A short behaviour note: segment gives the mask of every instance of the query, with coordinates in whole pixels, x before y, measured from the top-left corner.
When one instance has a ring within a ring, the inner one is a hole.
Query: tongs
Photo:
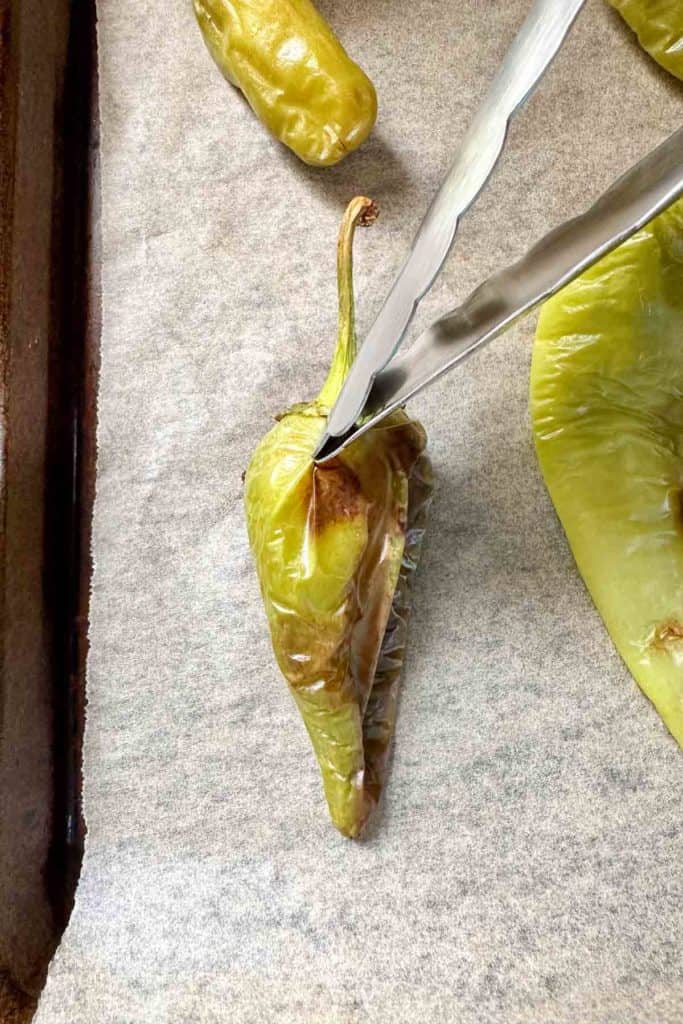
[[[355,439],[503,331],[645,225],[683,193],[683,127],[623,175],[587,211],[545,235],[521,260],[491,276],[474,290],[462,305],[431,323],[402,358],[394,358],[419,305],[440,272],[454,242],[459,220],[475,201],[491,175],[503,149],[510,119],[529,97],[562,44],[586,0],[535,0],[465,137],[457,157],[422,222],[408,254],[348,374],[315,453],[316,463],[330,460]]]

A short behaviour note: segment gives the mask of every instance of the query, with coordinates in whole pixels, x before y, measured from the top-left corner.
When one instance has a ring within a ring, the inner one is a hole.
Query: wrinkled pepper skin
[[[674,75],[683,81],[683,0],[609,0],[612,6],[619,12],[630,27],[636,34],[641,45],[655,60]]]
[[[531,409],[536,448],[543,475],[581,574],[621,656],[679,744],[683,745],[683,200],[672,207],[543,306],[538,326],[531,373]]]
[[[253,110],[270,131],[306,163],[318,166],[335,164],[365,141],[376,120],[377,102],[374,87],[366,75],[349,57],[327,23],[309,0],[193,0],[196,17],[211,55],[226,78],[242,91]]]
[[[328,465],[315,466],[311,457],[355,353],[351,275],[351,243],[355,222],[373,211],[370,201],[361,197],[350,204],[342,226],[339,248],[340,324],[337,348],[328,379],[316,401],[288,410],[257,447],[245,476],[245,507],[248,533],[267,614],[275,656],[306,725],[320,768],[331,819],[344,836],[358,836],[380,797],[396,715],[397,684],[402,665],[412,576],[417,564],[431,491],[431,466],[424,452],[426,437],[423,428],[400,410],[364,436]]]

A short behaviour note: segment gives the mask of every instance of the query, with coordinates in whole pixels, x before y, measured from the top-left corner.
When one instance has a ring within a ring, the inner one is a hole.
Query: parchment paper
[[[526,389],[534,321],[527,321],[412,404],[430,432],[438,486],[419,582],[391,776],[383,812],[365,843],[345,842],[329,825],[317,770],[302,724],[274,664],[243,525],[241,472],[274,413],[318,390],[335,336],[334,246],[342,207],[358,191],[377,199],[382,218],[357,240],[359,326],[367,326],[407,244],[528,4],[525,0],[323,2],[324,11],[378,86],[382,114],[370,144],[334,170],[309,171],[266,135],[205,54],[188,2],[100,0],[103,166],[104,324],[86,763],[87,852],[74,915],[50,974],[38,1024],[233,1022],[237,1024],[678,1024],[682,1018],[681,761],[677,748],[615,654],[576,572],[536,467],[528,426]],[[681,122],[681,90],[642,54],[612,11],[593,0],[536,96],[514,125],[504,163],[463,230],[447,270],[425,306],[422,321],[456,302],[487,272],[518,255],[543,232],[578,210]]]

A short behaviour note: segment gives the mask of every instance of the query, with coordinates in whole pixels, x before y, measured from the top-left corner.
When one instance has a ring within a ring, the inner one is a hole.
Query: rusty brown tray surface
[[[89,531],[94,490],[96,385],[98,370],[99,313],[97,220],[98,202],[95,0],[55,0],[47,7],[38,0],[0,0],[0,372],[2,460],[0,471],[0,662],[0,1023],[30,1020],[52,955],[69,917],[81,862],[84,829],[80,803],[80,771],[90,566]]]

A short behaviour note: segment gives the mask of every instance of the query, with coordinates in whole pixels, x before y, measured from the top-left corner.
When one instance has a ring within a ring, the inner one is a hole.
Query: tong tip
[[[354,428],[340,435],[335,435],[326,430],[323,434],[313,454],[313,459],[316,465],[325,464],[335,457],[349,444],[355,433]]]
[[[313,459],[316,464],[320,464],[326,462],[336,453],[337,443],[337,438],[325,431],[322,436],[313,454]]]

